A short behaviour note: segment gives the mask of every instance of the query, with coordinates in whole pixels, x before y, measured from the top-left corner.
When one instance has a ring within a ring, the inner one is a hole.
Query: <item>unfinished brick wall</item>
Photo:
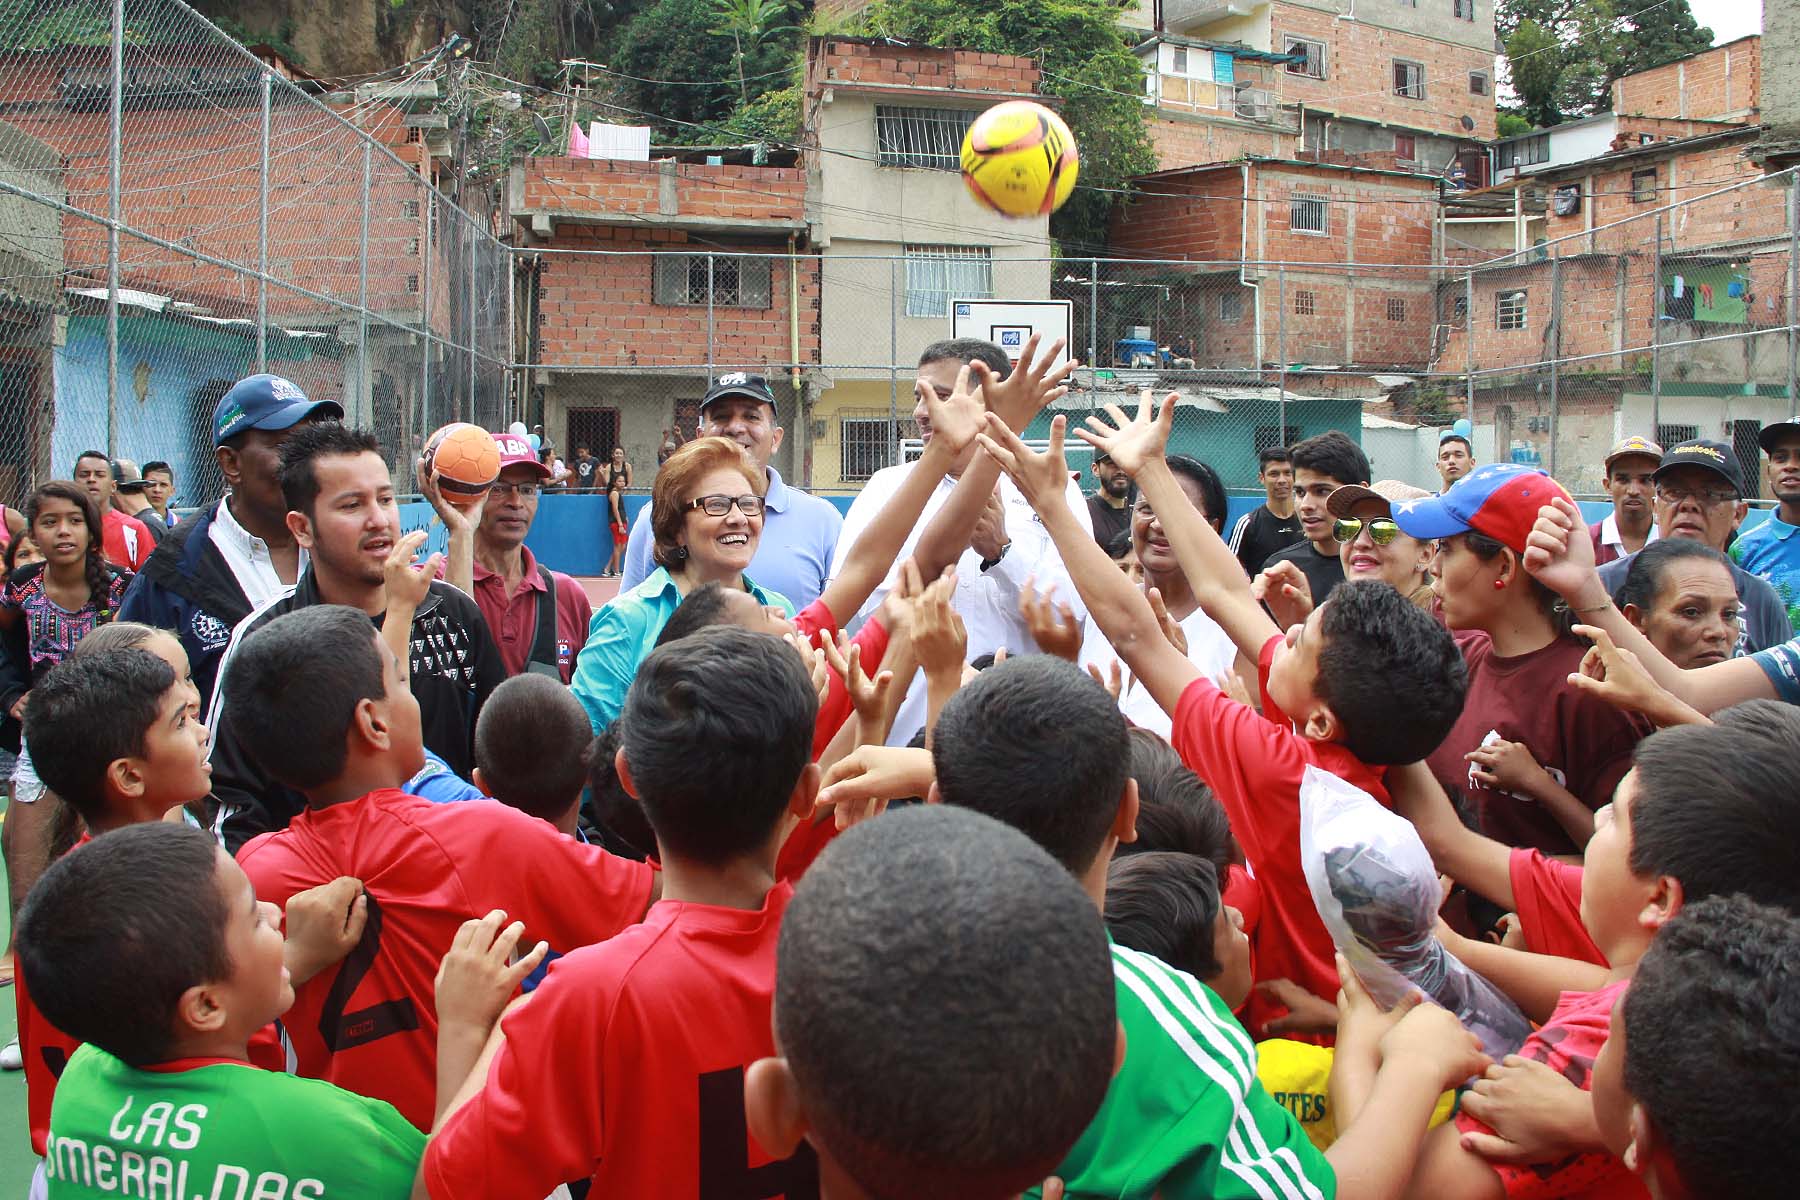
[[[1666,65],[1623,77],[1613,84],[1612,105],[1614,112],[1666,117],[1719,120],[1752,123],[1758,109],[1761,78],[1761,37],[1749,36]]]
[[[1335,17],[1330,13],[1276,1],[1271,7],[1271,49],[1282,53],[1288,34],[1327,44],[1324,79],[1289,73],[1285,78],[1283,100],[1361,118],[1461,137],[1490,140],[1496,136],[1494,98],[1495,63],[1493,54]],[[1393,94],[1393,60],[1399,58],[1423,64],[1426,77],[1424,99],[1415,100]],[[1487,95],[1475,95],[1469,90],[1469,73],[1479,71],[1488,75]],[[1463,130],[1461,117],[1469,116],[1474,129]]]
[[[1211,122],[1168,116],[1154,110],[1147,110],[1145,116],[1157,155],[1158,170],[1166,170],[1235,160],[1247,155],[1288,158],[1298,149],[1298,134],[1279,130],[1256,130],[1235,123]]]
[[[524,163],[522,208],[561,214],[722,218],[756,221],[805,219],[805,169],[680,163],[669,160],[646,162],[568,158],[531,158]]]
[[[1577,243],[1583,251],[1616,251],[1647,242],[1654,236],[1654,209],[1681,201],[1681,206],[1665,217],[1665,236],[1673,250],[1748,239],[1779,236],[1785,231],[1785,207],[1777,192],[1756,186],[1730,188],[1735,182],[1751,183],[1762,175],[1747,155],[1752,139],[1748,133],[1728,141],[1689,150],[1672,149],[1669,153],[1639,155],[1597,171],[1583,179],[1583,213],[1548,217],[1546,237],[1552,241],[1595,228],[1599,231]],[[1645,199],[1633,199],[1633,175],[1655,171],[1655,179],[1642,181]]]
[[[1040,75],[1036,62],[1029,57],[955,49],[895,45],[847,37],[822,37],[811,39],[806,67],[805,91],[810,97],[819,89],[833,84],[1011,94],[1036,93]]]

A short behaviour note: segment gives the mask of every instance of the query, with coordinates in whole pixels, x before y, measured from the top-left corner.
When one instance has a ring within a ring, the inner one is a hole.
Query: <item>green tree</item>
[[[1624,53],[1614,66],[1610,81],[1631,73],[1658,67],[1710,48],[1713,42],[1713,30],[1697,25],[1688,0],[1667,0],[1667,2],[1632,14],[1624,23],[1630,32],[1624,42]]]
[[[1074,132],[1081,156],[1079,187],[1073,197],[1052,217],[1051,231],[1066,250],[1085,252],[1104,245],[1113,206],[1133,177],[1155,169],[1156,158],[1143,117],[1143,73],[1117,21],[1122,4],[1113,0],[879,0],[868,13],[868,28],[879,34],[943,46],[1034,57],[1043,72],[1040,90],[1061,99],[1060,111]]]
[[[1624,37],[1611,0],[1497,0],[1495,25],[1507,60],[1509,82],[1518,99],[1518,111],[1536,126],[1547,126],[1607,108],[1611,73],[1624,53]]]
[[[638,12],[617,36],[610,64],[623,74],[617,90],[621,103],[646,115],[642,119],[665,119],[672,137],[688,141],[705,141],[719,137],[718,124],[765,92],[790,85],[790,69],[798,52],[798,30],[767,29],[760,37],[737,41],[742,55],[735,55],[731,34],[723,32],[716,0],[656,0]]]
[[[746,54],[753,54],[764,45],[779,35],[796,32],[797,27],[789,22],[787,0],[713,0],[713,11],[719,23],[711,32],[731,38],[733,43],[733,61],[737,72],[741,103],[747,105],[750,99],[745,77]]]

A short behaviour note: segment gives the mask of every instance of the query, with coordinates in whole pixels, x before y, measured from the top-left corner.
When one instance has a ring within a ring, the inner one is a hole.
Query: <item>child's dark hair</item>
[[[1660,593],[1664,577],[1669,566],[1680,560],[1701,559],[1729,569],[1729,561],[1725,555],[1705,544],[1688,538],[1665,538],[1648,544],[1630,558],[1624,581],[1614,598],[1620,610],[1629,603],[1646,612],[1651,609]]]
[[[731,623],[723,586],[716,582],[706,584],[685,596],[656,638],[655,646],[659,647],[682,639],[702,629]]]
[[[494,799],[527,813],[554,822],[578,802],[587,777],[585,752],[591,739],[589,720],[580,703],[560,681],[541,674],[525,673],[504,680],[490,695],[477,718],[473,743],[474,762]]]
[[[1048,654],[1013,657],[980,673],[946,702],[936,727],[932,750],[938,789],[945,802],[971,808],[1023,831],[1072,872],[1080,875],[1093,863],[1115,818],[1131,762],[1124,719],[1107,691],[1074,665]]]
[[[1211,980],[1222,968],[1214,952],[1214,936],[1221,905],[1217,870],[1210,861],[1188,854],[1156,850],[1115,860],[1109,867],[1103,917],[1116,943],[1150,955],[1201,980]]]
[[[220,846],[199,828],[152,821],[130,825],[104,835],[55,861],[35,884],[19,915],[17,951],[34,1003],[54,1026],[80,1041],[90,1042],[133,1067],[169,1060],[181,996],[192,986],[226,979],[232,969],[225,940],[229,914],[216,881]]]
[[[24,734],[35,768],[43,783],[90,825],[107,809],[106,774],[112,761],[143,755],[146,736],[161,716],[163,698],[177,682],[174,670],[164,660],[142,649],[126,648],[106,654],[72,655],[54,667],[34,686],[24,716]]]
[[[347,736],[359,702],[385,696],[384,662],[372,624],[363,612],[343,606],[313,604],[278,617],[243,639],[224,674],[224,714],[249,756],[274,780],[301,791],[322,786],[342,775],[348,756]]]
[[[1116,1000],[1110,957],[1099,915],[1079,886],[1027,837],[981,815],[951,806],[919,806],[855,826],[825,850],[797,887],[781,925],[774,1009],[777,1042],[789,1065],[808,1121],[821,1148],[875,1200],[920,1196],[1011,1197],[1050,1174],[1091,1121],[1111,1080],[1116,1046]]]
[[[1114,536],[1108,543],[1105,548],[1110,558],[1116,562],[1125,558],[1133,550],[1133,542],[1131,530],[1127,527]]]
[[[1204,462],[1186,455],[1175,454],[1167,456],[1166,463],[1172,473],[1191,482],[1200,493],[1202,517],[1218,531],[1222,530],[1228,507],[1227,492],[1216,471]]]
[[[29,528],[22,533],[9,538],[4,550],[4,570],[6,575],[10,576],[16,568],[16,561],[24,541],[29,540],[36,546],[35,539],[31,539],[31,534]]]
[[[84,560],[84,573],[91,603],[99,610],[98,620],[103,623],[110,620],[113,612],[109,599],[112,571],[107,564],[103,545],[104,531],[101,512],[87,491],[75,483],[62,480],[51,480],[39,485],[28,495],[24,508],[28,536],[32,534],[45,500],[58,499],[74,504],[79,509],[88,532],[88,540]],[[38,543],[40,554],[45,549]]]
[[[1229,819],[1208,786],[1184,763],[1170,744],[1149,730],[1134,728],[1129,731],[1130,775],[1138,784],[1137,840],[1119,845],[1119,856],[1157,851],[1171,851],[1205,858],[1221,871],[1242,857],[1230,828]]]
[[[1526,575],[1526,581],[1539,606],[1550,620],[1559,637],[1569,634],[1575,623],[1574,615],[1560,596],[1534,576]],[[1509,549],[1504,543],[1478,531],[1471,529],[1461,535],[1468,550],[1484,561],[1491,561]],[[1523,556],[1513,551],[1516,569],[1523,571]]]
[[[1364,452],[1356,442],[1340,431],[1332,430],[1297,442],[1289,450],[1290,462],[1296,471],[1305,469],[1333,480],[1340,485],[1353,484],[1368,484],[1371,480],[1370,464]]]
[[[1754,700],[1717,713],[1712,726],[1683,726],[1660,730],[1638,744],[1634,752],[1637,792],[1630,809],[1630,868],[1640,877],[1672,876],[1681,882],[1685,901],[1737,892],[1800,914],[1800,792],[1794,787],[1793,768],[1800,759],[1800,708],[1772,700]]]
[[[1291,464],[1291,455],[1288,447],[1273,446],[1263,448],[1258,454],[1259,475],[1271,463],[1275,462]]]
[[[672,853],[713,866],[767,842],[810,758],[819,701],[798,655],[782,640],[734,626],[708,628],[651,652],[639,667],[622,709],[623,745],[629,776],[664,857]]]
[[[1417,762],[1437,748],[1461,714],[1467,690],[1465,661],[1450,632],[1429,614],[1386,583],[1374,580],[1349,580],[1334,589],[1321,617],[1316,693],[1332,710],[1343,732],[1342,743],[1360,760],[1373,766]]]
[[[1734,894],[1691,902],[1662,927],[1645,953],[1621,1002],[1625,1048],[1624,1083],[1649,1119],[1683,1181],[1695,1195],[1746,1197],[1789,1195],[1800,1172],[1800,1143],[1778,1133],[1790,1123],[1790,1091],[1800,1069],[1800,924],[1793,913]]]
[[[296,511],[312,517],[320,489],[314,465],[318,458],[339,456],[352,457],[368,453],[381,454],[377,437],[371,432],[349,426],[340,421],[320,421],[298,425],[282,444],[279,451],[279,479],[285,503],[290,511]]]
[[[591,836],[612,853],[639,861],[648,859],[656,850],[655,836],[637,800],[625,791],[617,773],[615,760],[623,738],[623,722],[616,720],[591,740],[584,756],[588,773],[588,794],[584,806],[583,818]]]

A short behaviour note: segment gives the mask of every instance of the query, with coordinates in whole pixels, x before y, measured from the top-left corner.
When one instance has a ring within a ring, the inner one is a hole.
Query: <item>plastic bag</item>
[[[1380,805],[1366,793],[1335,776],[1308,765],[1300,789],[1302,863],[1309,887],[1324,925],[1373,998],[1386,1009],[1415,989],[1456,1015],[1495,1061],[1517,1051],[1532,1031],[1530,1023],[1508,997],[1446,950],[1433,933],[1441,898],[1439,878],[1431,858],[1410,822]]]

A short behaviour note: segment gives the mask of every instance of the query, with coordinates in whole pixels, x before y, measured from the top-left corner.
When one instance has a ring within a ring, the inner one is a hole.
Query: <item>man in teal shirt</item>
[[[1741,534],[1728,550],[1731,558],[1743,569],[1769,582],[1788,611],[1791,623],[1800,624],[1800,540],[1793,537],[1800,528],[1800,420],[1791,420],[1765,426],[1759,434],[1759,441],[1768,458],[1765,466],[1770,488],[1780,505],[1764,522]]]

